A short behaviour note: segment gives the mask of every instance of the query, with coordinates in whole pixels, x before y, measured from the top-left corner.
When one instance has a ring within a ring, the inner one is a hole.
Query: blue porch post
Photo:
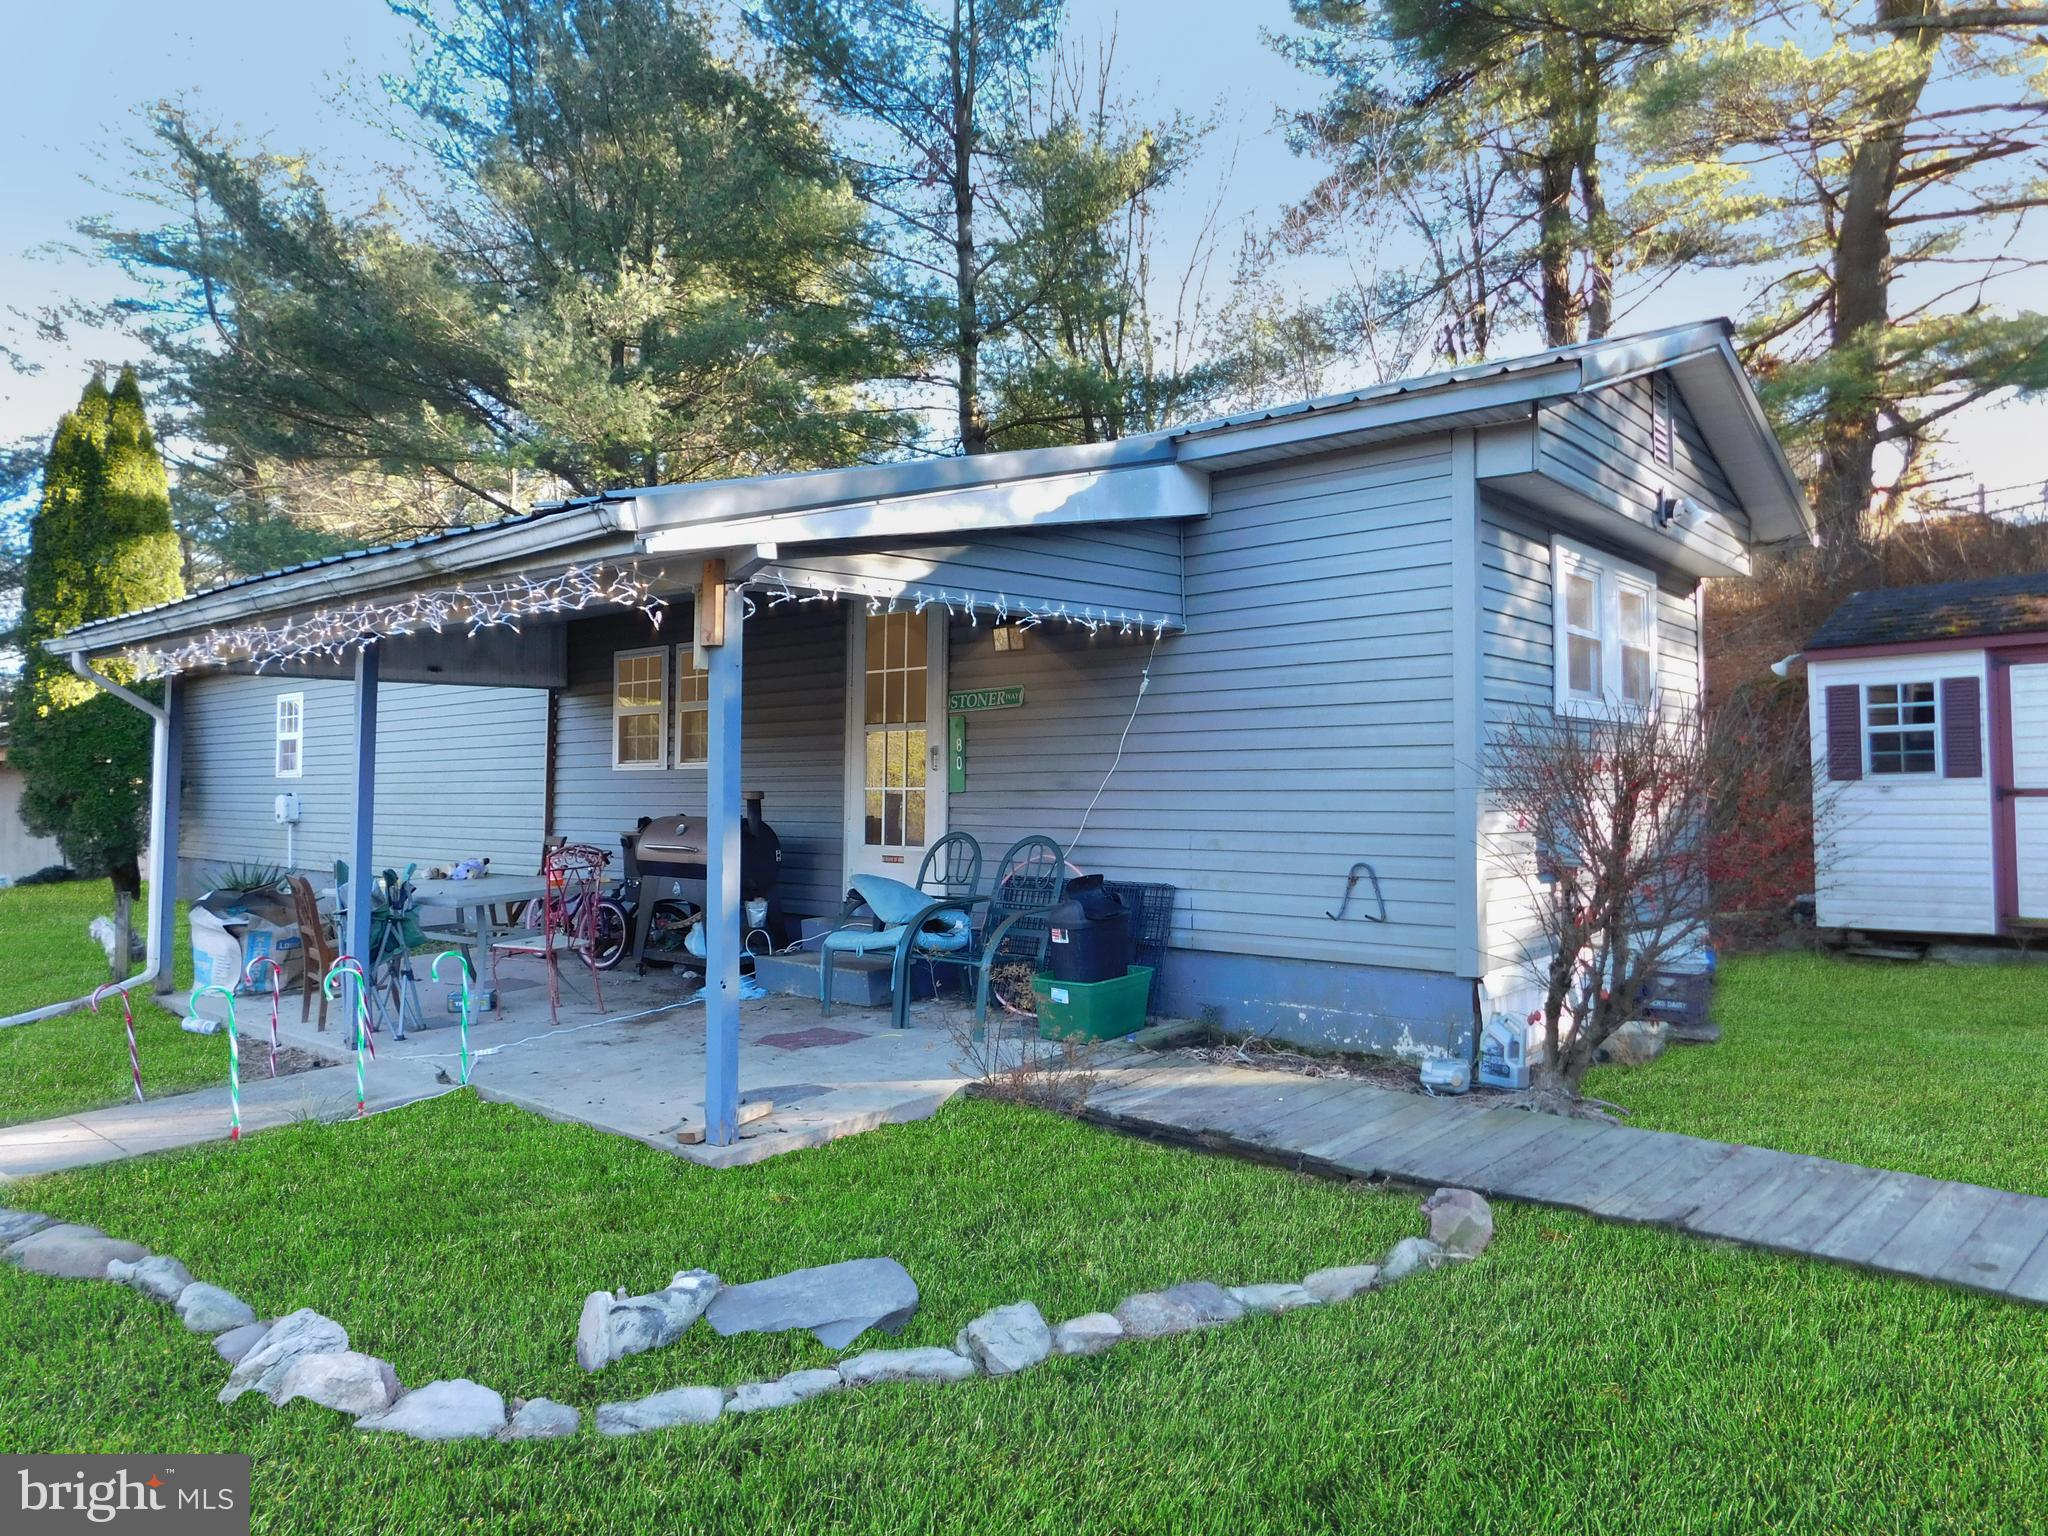
[[[346,952],[358,960],[366,976],[371,968],[370,944],[372,900],[379,658],[376,641],[366,639],[356,653],[354,685],[354,726],[355,756],[353,828],[351,848]],[[348,998],[348,1033],[351,1040],[363,1011],[357,1010],[356,997],[364,982],[352,978]]]
[[[744,597],[738,583],[729,586],[706,583],[703,593],[723,602],[723,642],[706,647],[708,704],[707,794],[706,1071],[704,1122],[707,1145],[729,1145],[735,1140],[738,1103],[740,952],[744,934],[740,899],[741,765]],[[707,631],[700,613],[700,636]]]
[[[178,877],[179,820],[182,796],[182,766],[185,688],[175,673],[164,681],[162,739],[156,771],[151,823],[151,881],[148,920],[151,933],[160,939],[156,947],[158,968],[150,986],[155,993],[170,993],[174,988],[175,948],[174,938]]]

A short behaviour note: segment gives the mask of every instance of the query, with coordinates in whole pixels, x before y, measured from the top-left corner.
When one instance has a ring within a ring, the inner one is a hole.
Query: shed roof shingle
[[[2014,576],[1858,592],[1851,596],[1826,619],[1805,648],[1811,651],[2048,631],[2048,571]]]

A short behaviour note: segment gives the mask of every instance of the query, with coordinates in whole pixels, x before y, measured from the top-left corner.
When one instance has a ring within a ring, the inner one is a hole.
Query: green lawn
[[[1588,1077],[1587,1092],[1629,1108],[1631,1124],[1759,1145],[2048,1196],[2048,967],[1909,965],[1802,954],[1735,957],[1724,966],[1714,1008],[1724,1039],[1712,1047],[1675,1047],[1646,1068],[1600,1068]]]
[[[2038,1527],[2048,1480],[2048,1315],[1965,1294],[1531,1208],[1500,1207],[1498,1241],[1482,1262],[1358,1301],[958,1386],[873,1388],[766,1415],[622,1441],[435,1447],[358,1435],[326,1409],[213,1400],[226,1368],[165,1309],[123,1289],[0,1272],[0,1452],[242,1450],[255,1456],[255,1530],[267,1533],[1005,1530],[1090,1531],[2019,1531]],[[168,1250],[270,1314],[312,1305],[415,1384],[457,1375],[582,1406],[689,1382],[739,1382],[833,1358],[806,1338],[718,1338],[700,1326],[679,1345],[584,1377],[570,1353],[582,1294],[598,1285],[648,1289],[700,1263],[736,1281],[859,1255],[893,1254],[919,1278],[925,1302],[903,1343],[940,1344],[985,1307],[1029,1296],[1056,1320],[1180,1278],[1261,1281],[1374,1257],[1420,1225],[1412,1198],[1135,1142],[1026,1110],[981,1101],[749,1169],[711,1173],[636,1144],[455,1095],[365,1122],[291,1129],[30,1183],[4,1197]],[[1718,1003],[1726,1040],[1591,1083],[1646,1123],[2048,1193],[2041,1137],[2048,973],[1878,967],[1796,955],[1732,960]],[[67,1094],[118,1097],[126,1080],[118,1024],[69,1020],[0,1032],[0,1119],[45,1112]],[[89,917],[99,887],[0,893],[7,1007],[91,981],[62,930]],[[166,1084],[187,1037],[151,1026],[143,1048]],[[218,1067],[197,1041],[193,1077],[210,1082]]]
[[[30,1120],[132,1099],[131,1074],[119,1001],[109,995],[98,1014],[88,1011],[0,1030],[0,1124]],[[104,879],[49,886],[0,889],[0,1017],[83,995],[107,979],[105,954],[87,932],[89,921],[112,910],[112,894]],[[145,994],[135,1000],[138,1046],[146,1096],[154,1097],[226,1080],[222,1042],[181,1032],[176,1018],[153,1004]],[[189,985],[189,950],[182,904],[176,934],[178,980]],[[136,922],[145,921],[144,903],[136,903]]]
[[[316,1405],[215,1404],[225,1367],[165,1309],[119,1287],[0,1275],[0,1451],[245,1451],[255,1456],[255,1529],[264,1532],[598,1532],[882,1530],[1500,1531],[2023,1530],[2039,1512],[2048,1472],[2048,1326],[2041,1315],[1989,1300],[1532,1209],[1502,1208],[1498,1241],[1482,1262],[1351,1303],[956,1386],[864,1389],[766,1415],[628,1440],[440,1447],[363,1437]],[[1178,1278],[1271,1279],[1375,1255],[1419,1225],[1412,1199],[1143,1144],[1025,1110],[982,1102],[744,1170],[711,1173],[625,1141],[456,1095],[362,1123],[298,1129],[40,1181],[9,1197],[168,1249],[271,1314],[309,1304],[345,1321],[357,1346],[390,1357],[409,1384],[456,1374],[581,1405],[688,1382],[733,1381],[831,1358],[807,1339],[718,1338],[700,1325],[680,1345],[583,1377],[570,1353],[581,1295],[596,1285],[653,1286],[697,1263],[737,1280],[852,1256],[893,1253],[920,1279],[925,1303],[903,1342],[938,1345],[982,1308],[1029,1295],[1056,1319]]]

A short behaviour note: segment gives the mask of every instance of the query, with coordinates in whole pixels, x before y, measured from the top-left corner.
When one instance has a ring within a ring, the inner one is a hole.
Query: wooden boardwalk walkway
[[[1462,1186],[1492,1197],[1564,1207],[1619,1222],[1639,1223],[1976,1290],[2022,1302],[2048,1305],[2048,1199],[1759,1148],[1488,1105],[1487,1098],[1434,1098],[1347,1079],[1314,1078],[1175,1061],[1103,1071],[1082,1117],[1108,1127],[1337,1176],[1386,1178],[1423,1186]]]

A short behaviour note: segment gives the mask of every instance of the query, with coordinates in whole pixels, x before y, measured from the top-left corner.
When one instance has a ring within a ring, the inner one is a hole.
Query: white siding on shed
[[[0,749],[0,879],[16,880],[48,866],[62,863],[61,850],[55,840],[30,833],[20,819],[19,804],[26,782],[19,770],[8,765],[4,749]]]
[[[1815,662],[1808,669],[1809,712],[1815,763],[1816,916],[1821,927],[1988,935],[1997,931],[1990,775],[1960,779],[1921,775],[1832,782],[1826,776],[1826,689],[1832,685],[1934,681],[1950,676],[1979,679],[1981,739],[1989,746],[1984,652],[1966,651]]]
[[[187,862],[284,862],[287,830],[273,819],[275,795],[287,791],[299,795],[303,816],[294,836],[293,860],[300,870],[331,873],[333,861],[347,856],[353,822],[354,732],[352,683],[290,676],[214,675],[188,681],[179,857]],[[524,873],[536,867],[542,838],[547,700],[545,690],[389,683],[379,689],[375,850],[380,867],[447,865],[468,857],[489,857],[497,868]],[[276,697],[286,692],[303,696],[302,773],[294,779],[275,775]]]

